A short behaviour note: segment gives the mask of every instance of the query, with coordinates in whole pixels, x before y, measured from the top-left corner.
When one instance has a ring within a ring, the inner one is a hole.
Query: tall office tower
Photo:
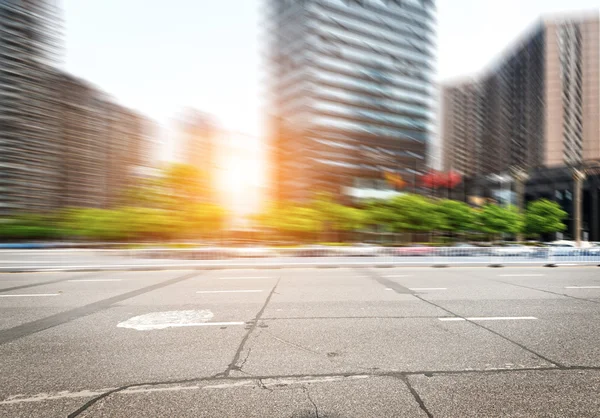
[[[584,160],[600,159],[600,127],[598,115],[600,111],[600,48],[599,13],[545,18],[539,22],[477,79],[480,98],[478,107],[469,107],[471,95],[455,95],[455,91],[464,87],[449,82],[444,89],[444,120],[452,120],[461,109],[471,113],[471,118],[481,115],[480,151],[475,165],[481,173],[500,173],[515,167],[525,168],[552,167],[578,163]],[[453,131],[453,123],[443,125],[442,136],[448,164],[459,164],[457,156],[472,153],[470,142],[471,131]]]
[[[388,197],[397,193],[394,183],[387,181],[390,177],[401,176],[409,190],[416,184],[416,176],[426,168],[427,151],[433,120],[436,9],[434,0],[269,0],[267,4],[269,39],[269,105],[271,117],[271,149],[276,198],[280,200],[306,200],[315,192],[329,192],[341,200],[353,201],[364,198]]]
[[[41,211],[54,209],[58,204],[58,193],[60,186],[60,172],[57,163],[60,157],[59,140],[60,131],[57,111],[58,93],[55,73],[51,67],[58,59],[58,16],[56,0],[1,0],[0,5],[0,215],[26,211]]]
[[[441,121],[442,129],[445,134],[442,153],[442,167],[444,171],[456,171],[468,177],[476,176],[480,171],[479,158],[481,154],[482,116],[482,99],[480,83],[472,79],[467,79],[442,87],[442,96],[443,120]]]

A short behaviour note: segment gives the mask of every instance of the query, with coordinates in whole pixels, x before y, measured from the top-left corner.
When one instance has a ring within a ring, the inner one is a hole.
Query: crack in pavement
[[[433,418],[433,414],[429,411],[420,395],[418,393],[414,388],[406,375],[399,376],[399,378],[406,386],[414,399],[417,403],[422,411],[426,414],[428,418]]]
[[[312,398],[311,398],[309,389],[307,388],[309,387],[302,385],[304,386],[301,386],[303,391],[304,391],[309,401],[313,406],[315,411],[316,418],[318,418],[320,417],[319,412],[319,410],[316,404]]]
[[[253,320],[252,323],[247,332],[242,339],[234,356],[231,362],[224,372],[217,374],[218,377],[229,377],[233,370],[240,370],[240,366],[237,366],[238,361],[245,346],[250,336],[257,327],[262,315],[266,309],[276,289],[280,282],[281,278],[280,276],[266,299],[263,305]]]
[[[0,293],[3,293],[11,291],[18,290],[40,286],[54,284],[64,282],[69,280],[87,278],[95,277],[104,275],[104,272],[99,273],[97,272],[95,273],[81,274],[71,275],[67,277],[60,279],[51,280],[42,282],[33,283],[6,288],[0,289]]]
[[[491,280],[495,282],[518,287],[546,293],[569,298],[588,302],[598,304],[600,303],[600,301],[579,297],[574,296],[563,293],[554,292],[549,290],[541,289],[524,285],[507,282],[499,280]]]
[[[114,296],[66,311],[55,314],[41,319],[26,323],[4,330],[0,331],[0,346],[13,341],[75,320],[101,311],[110,307],[115,304],[134,297],[183,281],[201,274],[200,272],[194,272],[188,274],[170,279],[148,286],[121,294]]]
[[[471,320],[464,316],[458,314],[444,307],[439,304],[426,299],[420,295],[412,293],[412,296],[426,303],[436,307],[448,313],[454,317],[463,319],[463,320],[489,332],[509,342],[534,355],[548,363],[553,365],[556,367],[565,367],[564,365],[554,360],[550,359],[520,343],[498,332],[475,321]],[[371,278],[379,275],[373,271],[370,270]]]
[[[422,376],[429,377],[472,374],[481,375],[491,375],[509,373],[538,372],[589,371],[600,372],[600,367],[586,366],[546,367],[536,367],[493,369],[432,370],[408,371],[381,371],[369,373],[362,372],[346,373],[301,374],[256,376],[252,378],[244,377],[219,377],[215,375],[211,376],[186,379],[136,383],[129,384],[113,388],[93,390],[83,390],[79,392],[60,391],[53,394],[47,392],[27,397],[20,395],[13,395],[4,400],[0,401],[0,405],[7,404],[26,403],[82,397],[97,396],[69,415],[68,418],[75,418],[98,401],[114,394],[122,392],[126,393],[131,389],[148,387],[147,392],[158,391],[162,389],[149,389],[154,387],[190,384],[197,384],[188,388],[177,387],[170,390],[193,389],[203,389],[198,384],[204,382],[208,383],[229,381],[234,383],[215,386],[207,386],[208,389],[234,389],[238,387],[249,387],[251,382],[258,382],[255,386],[272,391],[271,387],[284,387],[296,385],[319,383],[330,383],[350,379],[362,379],[384,377],[388,377],[401,379],[413,376]],[[131,394],[145,392],[144,390],[131,390]]]

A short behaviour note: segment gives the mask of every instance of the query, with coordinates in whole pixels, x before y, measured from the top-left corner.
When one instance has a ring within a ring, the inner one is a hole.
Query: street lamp
[[[583,182],[586,177],[586,173],[584,168],[571,167],[571,173],[573,178],[574,184],[574,201],[573,199],[574,209],[573,230],[575,237],[576,246],[579,247],[581,246],[581,238],[582,232],[581,223],[582,213],[582,194]]]
[[[600,161],[596,160],[590,160],[586,161],[582,161],[574,164],[567,164],[571,172],[574,184],[574,190],[573,209],[574,213],[573,220],[573,231],[575,238],[576,246],[581,247],[582,229],[582,198],[583,184],[588,174],[596,174],[600,168]]]
[[[529,179],[529,175],[525,170],[518,166],[513,166],[509,168],[515,183],[515,189],[517,200],[517,208],[519,213],[522,214],[524,213],[524,199],[525,189],[524,191],[525,182]],[[522,241],[523,237],[522,232],[517,233],[517,241]]]

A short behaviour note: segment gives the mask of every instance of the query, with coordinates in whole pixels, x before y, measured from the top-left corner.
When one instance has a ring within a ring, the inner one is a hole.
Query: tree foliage
[[[524,225],[523,216],[519,213],[515,207],[502,207],[497,205],[489,204],[483,207],[479,213],[478,219],[479,229],[483,232],[493,235],[504,233],[516,234],[522,231]]]
[[[473,209],[468,204],[461,202],[447,199],[440,201],[437,205],[437,210],[442,218],[441,229],[445,231],[463,233],[474,229],[476,222],[476,215]]]
[[[538,235],[563,231],[566,227],[563,221],[567,217],[567,213],[563,210],[558,203],[550,201],[546,199],[541,199],[528,203],[525,219],[525,233]]]

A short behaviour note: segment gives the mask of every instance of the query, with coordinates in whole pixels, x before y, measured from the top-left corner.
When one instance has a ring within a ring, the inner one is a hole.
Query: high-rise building
[[[475,176],[479,170],[478,164],[481,153],[482,117],[481,89],[479,83],[474,80],[468,79],[448,85],[442,87],[442,97],[443,119],[441,123],[445,135],[443,144],[442,157],[442,166],[444,171],[457,171],[466,176]]]
[[[587,14],[544,18],[511,47],[486,71],[471,83],[449,83],[444,87],[442,137],[444,145],[444,163],[446,167],[460,167],[463,172],[470,175],[506,172],[512,167],[527,169],[575,164],[585,160],[600,159],[600,127],[598,115],[600,111],[600,15],[596,12]],[[481,124],[469,123],[477,119]]]
[[[269,39],[269,104],[271,116],[271,149],[276,198],[282,200],[305,200],[314,192],[329,192],[344,200],[390,196],[396,193],[386,174],[400,175],[410,189],[416,184],[417,175],[425,170],[434,110],[434,90],[436,14],[435,1],[429,0],[270,0],[267,4]]]
[[[41,211],[51,209],[58,205],[60,182],[59,160],[61,156],[59,144],[60,131],[57,105],[59,97],[56,75],[51,66],[57,61],[58,35],[58,17],[56,0],[1,0],[0,5],[0,215],[24,210]]]

